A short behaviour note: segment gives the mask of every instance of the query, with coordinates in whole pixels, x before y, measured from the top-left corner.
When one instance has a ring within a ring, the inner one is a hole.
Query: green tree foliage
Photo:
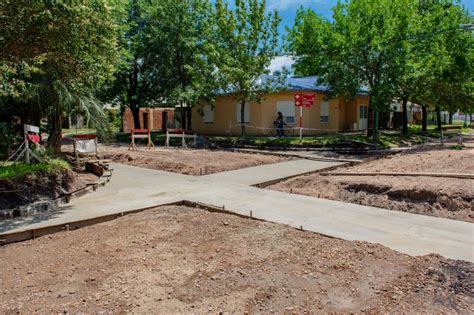
[[[408,99],[423,106],[423,131],[426,132],[427,114],[427,107],[436,107],[438,114],[438,124],[442,123],[439,114],[442,108],[451,112],[457,109],[461,109],[469,112],[469,106],[472,106],[473,88],[473,38],[466,25],[473,21],[467,12],[460,6],[449,0],[439,0],[437,1],[416,1],[406,40],[402,41],[403,53],[397,62],[400,68],[400,74],[397,81],[398,95],[404,102]],[[406,119],[402,133],[407,133]]]
[[[310,10],[299,9],[294,27],[289,30],[288,40],[290,49],[297,57],[296,72],[301,74],[318,76],[320,83],[328,84],[333,94],[340,94],[352,98],[361,88],[366,89],[370,97],[369,108],[372,113],[369,117],[369,131],[378,129],[378,112],[387,108],[394,95],[395,84],[399,69],[395,61],[400,51],[399,47],[400,39],[406,32],[410,15],[411,0],[376,0],[372,1],[355,0],[348,2],[339,2],[334,8],[333,21],[329,21]]]
[[[459,109],[472,112],[474,100],[474,39],[472,30],[466,29],[462,25],[472,24],[473,20],[466,11],[459,6],[453,5],[449,2],[441,5],[442,9],[441,18],[444,23],[439,23],[445,27],[442,33],[438,36],[441,48],[438,53],[445,61],[440,68],[434,80],[430,81],[429,91],[439,113],[440,109],[450,112],[450,123],[452,123],[452,113]],[[441,120],[438,113],[438,128],[441,129]]]
[[[0,3],[0,28],[2,29],[0,59],[1,76],[0,103],[2,107],[14,106],[16,110],[12,114],[19,114],[22,123],[32,122],[38,124],[40,116],[47,115],[49,126],[49,144],[56,150],[60,150],[61,128],[65,112],[73,108],[87,116],[95,122],[97,127],[106,126],[106,117],[101,110],[99,102],[95,99],[94,94],[113,73],[117,57],[117,26],[114,12],[121,7],[120,1],[111,1],[86,0],[79,2],[73,2],[6,0]]]
[[[369,134],[371,128],[378,129],[378,112],[388,109],[389,103],[395,96],[402,100],[404,111],[404,124],[403,133],[407,133],[406,103],[410,100],[426,105],[430,104],[452,110],[472,103],[472,33],[463,31],[461,25],[472,23],[472,17],[453,1],[447,0],[424,1],[398,0],[377,0],[371,1],[354,0],[340,3],[334,7],[334,20],[330,21],[319,16],[311,10],[299,9],[294,27],[289,30],[288,47],[297,57],[296,72],[305,75],[318,75],[320,83],[329,84],[332,93],[352,97],[362,88],[367,90],[370,96],[370,105],[373,115],[369,115]]]
[[[145,37],[144,28],[145,23],[143,15],[143,6],[147,3],[156,4],[157,1],[135,0],[124,0],[125,4],[124,9],[117,12],[115,16],[117,21],[119,34],[118,39],[119,60],[116,64],[114,75],[105,84],[99,97],[104,101],[120,106],[120,115],[122,115],[125,106],[129,107],[133,115],[135,128],[140,128],[139,109],[146,104],[144,94],[152,94],[146,91],[146,78],[142,73],[142,63],[144,51],[146,48],[143,44],[143,38]]]
[[[217,53],[214,34],[215,26],[213,11],[213,7],[208,0],[160,0],[144,7],[144,13],[143,60],[143,76],[147,82],[149,93],[145,96],[151,104],[163,102],[179,105],[181,110],[181,120],[183,128],[191,130],[191,108],[201,102],[213,102],[218,87],[217,64]],[[156,99],[157,94],[160,98]]]
[[[271,79],[266,79],[261,76],[268,73],[268,67],[272,59],[278,52],[278,26],[281,19],[276,12],[265,14],[265,1],[255,0],[235,0],[234,9],[229,8],[229,4],[221,0],[216,0],[217,41],[220,60],[219,65],[219,74],[227,92],[233,94],[236,101],[241,104],[241,125],[242,135],[245,135],[245,125],[244,116],[246,103],[253,101],[261,101],[263,97],[281,84],[282,77],[277,77],[275,82]]]

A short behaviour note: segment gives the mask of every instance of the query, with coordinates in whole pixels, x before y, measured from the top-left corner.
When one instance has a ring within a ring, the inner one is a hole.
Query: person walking
[[[281,112],[278,112],[277,117],[277,118],[274,122],[275,128],[276,126],[277,133],[277,137],[284,137],[284,125],[286,125],[286,123],[284,121],[283,116]]]

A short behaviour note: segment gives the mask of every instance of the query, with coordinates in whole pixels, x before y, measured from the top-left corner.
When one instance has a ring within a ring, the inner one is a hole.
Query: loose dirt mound
[[[322,176],[313,174],[295,178],[272,185],[267,188],[283,191],[336,200],[401,211],[453,219],[474,222],[474,180],[468,179],[421,177],[397,176]],[[431,172],[474,173],[474,149],[466,149],[462,151],[434,148],[399,154],[370,162],[350,167],[338,168],[337,172]]]
[[[183,207],[166,207],[124,217],[113,221],[70,232],[65,232],[22,243],[0,247],[1,312],[41,313],[76,312],[96,313],[100,312],[171,313],[202,313],[223,311],[234,312],[325,312],[338,311],[395,312],[402,311],[453,312],[470,311],[474,305],[473,264],[461,261],[455,261],[436,256],[410,257],[379,245],[335,239],[308,232],[303,232],[281,225],[250,220],[228,215]]]
[[[234,152],[200,149],[158,148],[154,150],[127,151],[127,147],[109,146],[107,147],[102,147],[99,154],[100,157],[113,160],[113,161],[130,165],[190,175],[202,175],[266,164],[276,163],[287,159],[275,156],[256,154],[238,153]]]
[[[0,209],[10,209],[40,200],[56,198],[65,193],[79,188],[85,186],[85,183],[96,181],[97,176],[87,173],[78,173],[65,169],[49,172],[38,172],[24,176],[11,179],[0,179],[0,192],[5,191],[0,194]]]

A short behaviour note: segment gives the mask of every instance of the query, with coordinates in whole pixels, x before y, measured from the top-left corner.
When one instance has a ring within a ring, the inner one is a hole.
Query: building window
[[[214,111],[211,105],[207,105],[203,106],[203,122],[206,124],[210,124],[214,123]]]
[[[320,122],[323,123],[328,123],[329,121],[329,102],[325,101],[322,101],[320,107]]]
[[[276,109],[276,113],[281,112],[283,116],[284,120],[287,124],[294,124],[295,120],[295,108],[294,101],[278,101],[277,104]]]
[[[368,106],[366,105],[360,105],[359,108],[359,118],[362,119],[368,119]]]
[[[244,123],[249,123],[250,121],[250,105],[247,101],[247,103],[245,103],[244,112]],[[241,123],[241,103],[237,103],[236,106],[236,119],[237,123]]]

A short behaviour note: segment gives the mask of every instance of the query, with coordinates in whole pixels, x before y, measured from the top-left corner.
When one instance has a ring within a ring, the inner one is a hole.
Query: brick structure
[[[140,128],[145,129],[150,129],[154,131],[162,130],[164,131],[168,128],[174,128],[175,123],[174,116],[175,108],[140,108],[139,114],[140,124]],[[130,130],[134,128],[134,122],[132,113],[130,109],[126,108],[123,114],[123,132],[130,132]]]

